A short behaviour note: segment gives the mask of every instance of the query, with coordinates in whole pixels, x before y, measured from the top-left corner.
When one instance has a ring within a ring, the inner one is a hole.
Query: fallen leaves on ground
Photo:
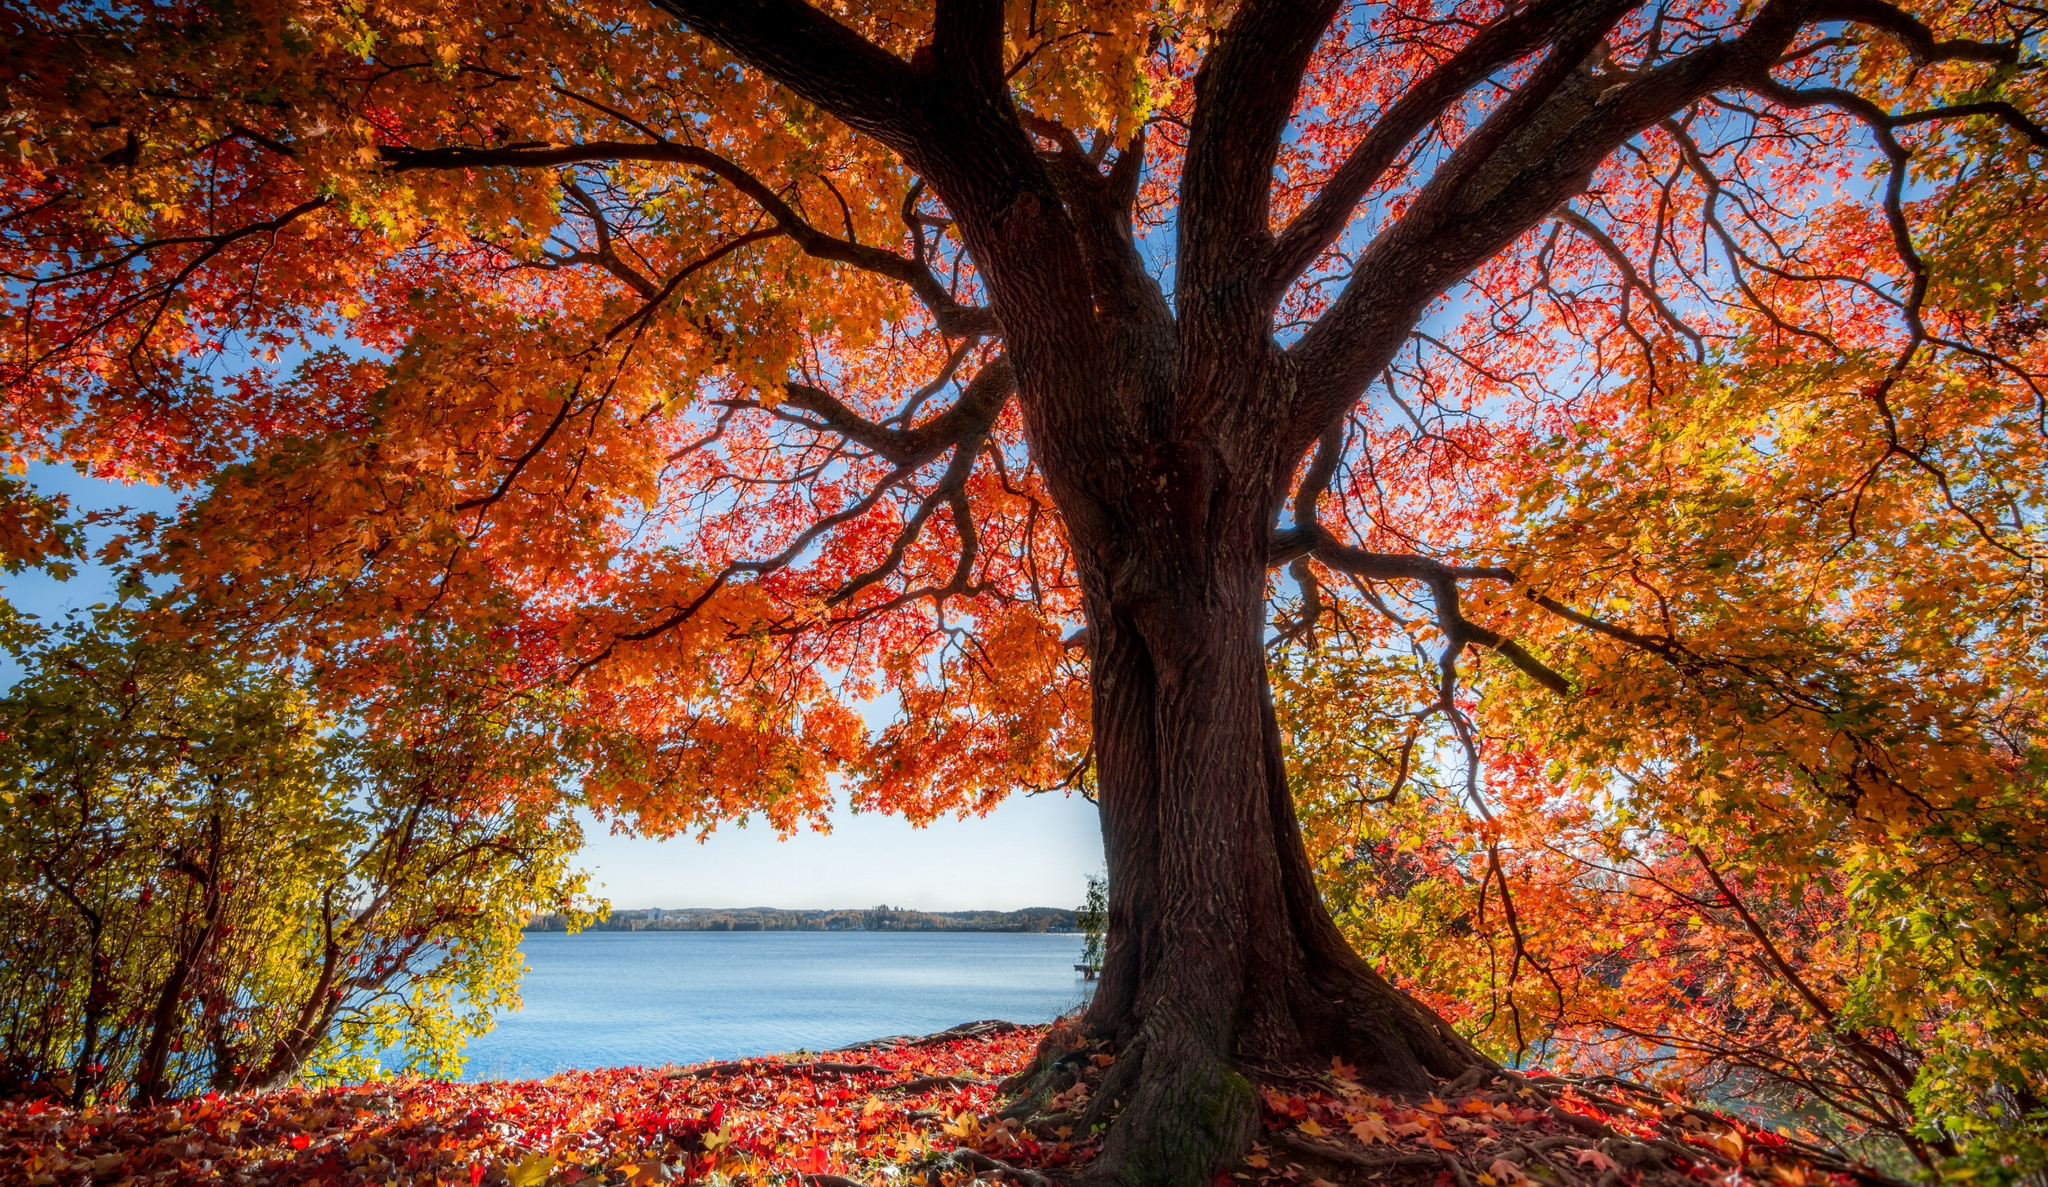
[[[1578,1083],[1537,1074],[1498,1078],[1485,1090],[1410,1100],[1374,1095],[1354,1080],[1355,1070],[1338,1061],[1326,1074],[1262,1088],[1265,1135],[1233,1180],[1277,1187],[1311,1187],[1336,1181],[1426,1183],[1436,1187],[1637,1187],[1698,1181],[1729,1187],[1820,1187],[1886,1181],[1868,1169],[1839,1162],[1807,1136],[1775,1131],[1689,1106],[1645,1087],[1624,1082]]]
[[[785,1183],[796,1172],[867,1178],[962,1148],[1042,1167],[1063,1166],[1092,1152],[992,1118],[998,1080],[1028,1064],[1044,1030],[1015,1027],[815,1055],[801,1054],[675,1069],[626,1068],[562,1073],[543,1080],[467,1084],[421,1079],[190,1100],[154,1108],[78,1111],[45,1101],[0,1103],[0,1184],[57,1187],[91,1184],[320,1184],[335,1187],[518,1187],[715,1182]]]
[[[345,1187],[650,1187],[655,1184],[819,1184],[821,1174],[877,1185],[1011,1177],[990,1159],[1060,1177],[1098,1152],[1068,1126],[1033,1127],[997,1117],[1000,1080],[1028,1066],[1047,1028],[978,1024],[924,1039],[892,1039],[869,1047],[670,1068],[566,1072],[543,1080],[463,1084],[412,1078],[331,1088],[201,1098],[152,1108],[78,1111],[48,1101],[0,1102],[0,1186],[71,1187],[213,1184]],[[1855,1179],[1797,1140],[1624,1086],[1599,1090],[1544,1078],[1496,1080],[1490,1089],[1405,1100],[1368,1093],[1341,1062],[1320,1076],[1299,1075],[1261,1088],[1265,1134],[1236,1173],[1218,1180],[1284,1187],[1371,1182],[1456,1187],[1647,1187],[1703,1181],[1729,1187],[1851,1187]],[[1084,1079],[1054,1101],[1086,1102],[1089,1086]],[[1089,1060],[1097,1078],[1111,1061]]]

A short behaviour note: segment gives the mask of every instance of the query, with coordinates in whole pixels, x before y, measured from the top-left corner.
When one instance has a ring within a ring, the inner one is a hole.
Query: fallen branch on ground
[[[977,1087],[992,1085],[991,1081],[952,1075],[929,1075],[904,1082],[885,1086],[882,1091],[901,1094],[917,1094],[939,1088]]]
[[[744,1074],[758,1074],[765,1068],[802,1068],[814,1075],[845,1075],[892,1074],[903,1069],[894,1069],[872,1064],[855,1064],[815,1060],[766,1058],[718,1063],[683,1069],[670,1074],[676,1078],[702,1078]]]

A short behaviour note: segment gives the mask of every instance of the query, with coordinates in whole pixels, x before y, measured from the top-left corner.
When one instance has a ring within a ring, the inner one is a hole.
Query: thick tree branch
[[[1318,525],[1318,508],[1321,498],[1328,493],[1343,451],[1346,425],[1341,420],[1330,425],[1319,440],[1314,457],[1297,490],[1292,511],[1297,529],[1315,529]]]
[[[1938,40],[1926,25],[1903,10],[1880,0],[1822,0],[1806,18],[1813,22],[1844,21],[1882,30],[1903,42],[1911,54],[1920,61],[1959,60],[2006,64],[2017,62],[2019,51],[2015,45],[1963,40]]]
[[[1075,227],[1076,239],[1095,294],[1097,311],[1114,324],[1145,327],[1170,333],[1175,322],[1172,309],[1138,251],[1131,228],[1132,206],[1144,150],[1144,138],[1141,130],[1119,156],[1106,177],[1068,129],[1025,112],[1023,118],[1028,129],[1062,144],[1058,150],[1043,155],[1047,170]]]
[[[969,93],[990,93],[1003,86],[1004,3],[1000,0],[939,0],[934,11],[932,42],[916,51],[911,64],[914,69],[933,74],[943,87]]]
[[[1197,73],[1178,224],[1178,268],[1182,290],[1194,294],[1234,292],[1231,282],[1266,256],[1269,241],[1270,179],[1284,130],[1315,45],[1341,6],[1333,0],[1248,0],[1240,5]],[[1183,303],[1183,317],[1203,320],[1205,296]]]
[[[2010,103],[2001,101],[1985,101],[1910,112],[1891,117],[1892,127],[1902,127],[1943,120],[1986,116],[1997,119],[2022,135],[2038,150],[2048,151],[2048,130]]]
[[[988,431],[1002,407],[1016,389],[1016,373],[1006,357],[999,356],[983,366],[965,387],[958,402],[926,423],[905,429],[896,429],[868,420],[822,389],[792,381],[786,385],[787,403],[819,417],[824,425],[898,465],[920,465],[936,457],[945,448],[978,439]]]
[[[1526,592],[1530,601],[1549,612],[1581,627],[1675,662],[1689,658],[1681,648],[1669,640],[1648,636],[1578,611],[1552,598],[1533,591]]]
[[[1000,5],[991,0],[946,0],[929,58],[907,65],[799,0],[658,0],[695,30],[841,120],[891,148],[943,200],[1002,320],[1001,334],[1018,367],[1027,416],[1041,440],[1081,448],[1104,429],[1101,399],[1110,372],[1089,272],[1057,189],[1022,126],[1006,88],[986,85],[986,46],[999,35]],[[1067,507],[1069,523],[1081,523],[1096,512],[1078,500]],[[1050,446],[1042,459],[1055,483],[1065,469]]]
[[[1346,422],[1337,420],[1326,430],[1296,493],[1293,506],[1294,529],[1306,536],[1321,532],[1317,519],[1319,502],[1327,492],[1336,472],[1344,446]],[[1300,590],[1301,608],[1297,622],[1285,633],[1287,637],[1306,637],[1313,646],[1315,628],[1322,614],[1322,598],[1315,569],[1305,554],[1293,560],[1288,567]]]
[[[978,437],[955,446],[950,464],[936,485],[921,501],[916,511],[897,534],[886,556],[874,566],[850,579],[826,598],[826,605],[837,606],[850,602],[863,591],[895,572],[931,517],[942,504],[951,507],[962,542],[962,565],[970,564],[973,553],[971,517],[964,505],[964,492],[983,439]],[[957,571],[951,585],[958,584],[961,576]]]
[[[1407,215],[1363,252],[1352,277],[1329,309],[1288,352],[1298,367],[1300,397],[1285,458],[1298,458],[1331,420],[1343,414],[1397,351],[1423,310],[1458,279],[1501,250],[1585,187],[1596,167],[1622,143],[1669,114],[1723,87],[1741,85],[1776,61],[1807,18],[1798,0],[1767,0],[1741,34],[1632,76],[1602,76],[1579,70],[1531,112],[1520,113],[1515,131],[1490,126],[1515,104],[1512,99],[1468,139],[1422,191]]]
[[[690,28],[745,61],[760,68],[795,93],[901,152],[917,143],[919,97],[916,73],[910,66],[812,6],[797,0],[655,0],[656,6],[680,18]]]
[[[1288,287],[1341,235],[1363,199],[1409,143],[1477,83],[1496,70],[1554,40],[1578,42],[1589,28],[1603,30],[1614,20],[1608,10],[1632,7],[1632,0],[1609,0],[1607,4],[1586,5],[1567,0],[1548,0],[1490,24],[1461,49],[1414,85],[1378,120],[1314,198],[1275,240],[1269,253],[1264,276],[1267,302],[1276,305]]]

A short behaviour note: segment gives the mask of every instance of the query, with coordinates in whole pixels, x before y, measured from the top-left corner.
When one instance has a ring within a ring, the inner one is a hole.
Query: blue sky
[[[831,835],[800,834],[779,842],[769,828],[723,829],[701,844],[685,837],[663,842],[604,834],[602,825],[588,824],[585,862],[616,908],[696,906],[863,907],[884,903],[926,910],[1015,909],[1030,906],[1071,907],[1083,901],[1086,875],[1100,871],[1103,857],[1096,808],[1081,797],[1012,797],[987,817],[941,821],[917,830],[898,817],[840,812]]]
[[[1097,811],[1086,799],[1053,795],[1012,798],[987,817],[939,821],[919,830],[896,817],[838,812],[830,835],[803,833],[781,842],[766,826],[722,829],[702,843],[687,837],[664,841],[610,834],[602,823],[588,821],[581,863],[614,907],[765,906],[792,908],[866,907],[884,903],[923,910],[1016,909],[1029,906],[1070,907],[1083,901],[1086,876],[1099,871],[1103,860]],[[10,602],[47,622],[112,596],[106,572],[88,566],[69,583],[35,573],[0,578]],[[69,494],[75,512],[117,507],[170,512],[177,498],[164,489],[93,480],[62,467],[39,466],[28,476],[42,492]]]

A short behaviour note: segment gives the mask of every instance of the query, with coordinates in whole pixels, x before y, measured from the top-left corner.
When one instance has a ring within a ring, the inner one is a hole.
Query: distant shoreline
[[[866,909],[797,910],[769,908],[660,908],[613,911],[608,917],[583,929],[598,931],[667,931],[972,932],[1070,933],[1078,931],[1074,909],[1041,907],[1010,911],[923,912],[883,906]],[[533,918],[523,929],[528,932],[561,932],[566,930],[564,916],[550,914]]]

